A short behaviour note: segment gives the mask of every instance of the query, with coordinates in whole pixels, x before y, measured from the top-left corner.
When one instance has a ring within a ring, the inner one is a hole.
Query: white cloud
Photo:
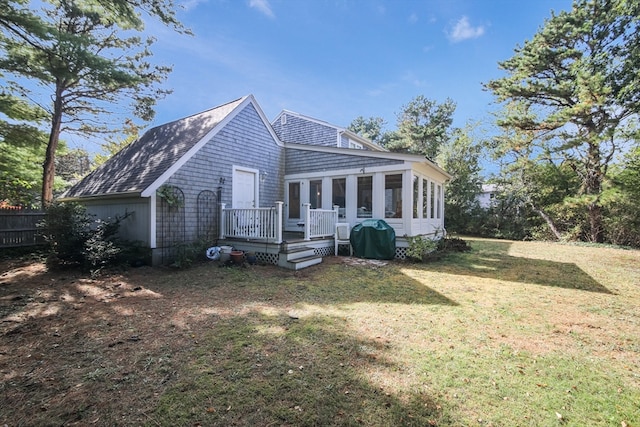
[[[419,19],[417,14],[414,12],[409,16],[408,21],[410,24],[414,24],[419,21],[417,20]]]
[[[254,8],[256,9],[265,15],[270,18],[274,18],[275,16],[272,10],[268,0],[249,0],[249,6],[250,8]]]
[[[196,8],[201,4],[207,2],[207,0],[186,0],[179,3],[179,5],[183,10],[188,12]]]
[[[463,16],[456,23],[451,31],[448,35],[449,39],[454,43],[459,42],[470,39],[478,38],[484,34],[485,30],[483,26],[472,27],[467,17]]]

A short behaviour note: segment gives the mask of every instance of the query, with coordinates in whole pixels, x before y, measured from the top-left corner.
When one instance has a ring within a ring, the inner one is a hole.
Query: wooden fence
[[[41,211],[37,211],[18,209],[0,209],[0,248],[8,248],[39,245],[43,243],[43,239],[39,236],[36,224],[45,218],[45,213]]]

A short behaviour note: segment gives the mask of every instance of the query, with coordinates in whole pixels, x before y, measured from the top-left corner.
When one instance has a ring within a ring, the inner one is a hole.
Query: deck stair
[[[281,267],[293,270],[299,270],[322,262],[322,257],[316,254],[314,248],[303,246],[302,247],[286,248],[280,251],[278,255],[278,265]]]

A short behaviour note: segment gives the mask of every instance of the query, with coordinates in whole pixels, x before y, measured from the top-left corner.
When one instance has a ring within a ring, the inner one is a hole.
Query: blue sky
[[[396,115],[403,106],[419,94],[442,103],[448,96],[457,103],[454,126],[463,126],[468,121],[489,120],[488,113],[495,108],[491,94],[483,91],[481,83],[502,75],[497,63],[512,56],[515,48],[533,35],[552,12],[570,9],[571,0],[219,0],[187,0],[178,18],[195,33],[194,37],[182,36],[156,23],[149,23],[147,29],[158,39],[153,49],[157,62],[173,64],[174,70],[166,84],[174,93],[158,103],[154,126],[204,110],[248,94],[254,94],[270,120],[283,108],[346,127],[357,116],[385,118],[387,129],[396,129]]]

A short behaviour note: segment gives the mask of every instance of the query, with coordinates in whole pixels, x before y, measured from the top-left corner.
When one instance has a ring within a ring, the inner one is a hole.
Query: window
[[[345,218],[346,196],[345,192],[346,184],[346,178],[336,178],[332,180],[332,206],[338,206],[338,216],[341,220]]]
[[[363,149],[363,145],[354,141],[350,139],[349,140],[349,148],[354,149]]]
[[[443,186],[439,185],[437,187],[437,219],[439,219],[441,218],[442,206],[442,187]]]
[[[300,182],[290,182],[289,185],[288,204],[289,218],[300,218]]]
[[[434,211],[435,205],[435,183],[431,181],[430,186],[430,199],[429,197],[430,203],[430,214],[429,218],[434,220],[435,216],[435,209]]]
[[[422,218],[426,219],[428,218],[429,208],[429,182],[428,180],[423,178],[422,181],[423,186],[422,189]]]
[[[402,174],[385,175],[385,218],[402,218]]]
[[[309,182],[309,202],[311,206],[311,209],[322,209],[322,180],[313,180]]]
[[[415,219],[419,218],[419,211],[418,213],[419,205],[419,189],[420,181],[419,177],[418,177],[414,175],[413,178],[413,218]]]
[[[357,218],[372,218],[372,176],[358,177],[357,184]]]

